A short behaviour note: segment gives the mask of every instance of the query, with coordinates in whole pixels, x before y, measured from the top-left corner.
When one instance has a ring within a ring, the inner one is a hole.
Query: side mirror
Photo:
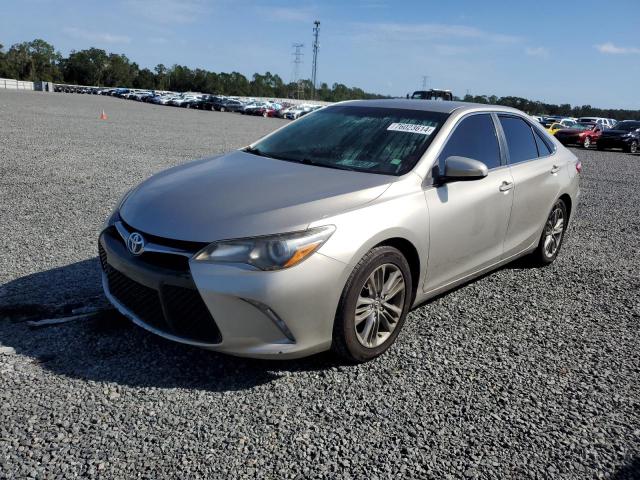
[[[445,161],[444,175],[443,176],[445,181],[450,180],[474,180],[483,178],[488,175],[488,167],[482,162],[470,158],[458,156],[450,156]]]

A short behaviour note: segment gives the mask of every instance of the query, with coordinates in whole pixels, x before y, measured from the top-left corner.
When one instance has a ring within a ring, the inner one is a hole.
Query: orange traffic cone
[[[99,118],[101,120],[107,120],[108,118],[104,110],[102,110],[102,112]]]

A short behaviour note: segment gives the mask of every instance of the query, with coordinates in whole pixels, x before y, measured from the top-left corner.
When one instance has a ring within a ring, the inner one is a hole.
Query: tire
[[[557,257],[562,245],[567,226],[568,218],[567,206],[563,200],[559,199],[553,206],[544,226],[537,248],[532,253],[530,257],[534,264],[538,266],[545,266],[554,262]],[[550,235],[553,238],[549,239]]]
[[[588,149],[590,148],[592,143],[590,137],[586,136],[583,142],[583,148]]]
[[[264,112],[262,116],[265,118],[269,117],[268,116],[267,112]]]
[[[385,352],[395,341],[403,325],[412,301],[412,282],[409,264],[401,252],[391,246],[381,246],[371,250],[358,262],[348,279],[341,296],[335,318],[333,332],[332,350],[344,359],[353,363],[359,363],[371,360]],[[360,310],[360,321],[356,323],[356,307]],[[385,289],[389,295],[389,287],[392,295],[383,300]]]
[[[629,153],[634,154],[638,153],[639,149],[639,146],[637,141],[635,140],[631,142],[631,144],[627,147],[625,147],[625,152]]]
[[[220,107],[220,112],[225,112],[226,111],[225,107]]]

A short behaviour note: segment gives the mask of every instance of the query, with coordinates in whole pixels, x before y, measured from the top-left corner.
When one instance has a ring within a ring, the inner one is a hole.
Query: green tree
[[[151,90],[155,89],[155,85],[156,81],[154,73],[150,70],[146,68],[139,70],[137,75],[133,82],[133,86],[136,88],[146,89]]]
[[[29,42],[24,42],[12,45],[12,46],[4,57],[5,64],[3,68],[6,74],[21,80],[38,81],[57,81],[61,79],[61,74],[58,65],[62,57],[58,51],[57,53],[52,45],[41,39],[36,39]]]
[[[105,83],[105,73],[109,66],[109,58],[105,50],[94,48],[84,50],[76,51],[72,51],[67,59],[62,62],[64,79],[68,83],[73,83],[81,85],[98,86],[104,85],[109,86],[114,86],[114,83]]]
[[[155,77],[156,87],[160,90],[165,90],[167,87],[167,68],[162,64],[158,64],[154,69],[155,73]]]
[[[133,63],[123,54],[115,54],[111,53],[107,58],[103,75],[103,83],[105,86],[120,87],[134,86],[134,82],[138,74],[139,69],[137,64]]]

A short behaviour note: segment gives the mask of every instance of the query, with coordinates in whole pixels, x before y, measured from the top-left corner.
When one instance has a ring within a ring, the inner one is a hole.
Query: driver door
[[[439,156],[438,172],[444,172],[444,160],[450,156],[468,157],[485,163],[489,170],[488,175],[482,179],[448,182],[430,187],[425,190],[430,226],[429,253],[425,291],[433,291],[462,279],[501,260],[513,199],[513,179],[502,155],[493,117],[490,113],[468,115],[459,122]]]

